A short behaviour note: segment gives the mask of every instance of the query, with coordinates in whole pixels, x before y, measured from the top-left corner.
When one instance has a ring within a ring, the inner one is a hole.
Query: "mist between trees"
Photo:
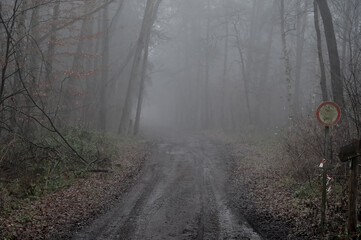
[[[30,141],[40,128],[61,137],[65,145],[72,146],[62,137],[61,129],[67,126],[81,126],[85,128],[120,134],[137,134],[141,126],[174,127],[191,130],[219,129],[235,131],[244,128],[271,129],[297,125],[299,121],[313,114],[312,110],[323,100],[333,100],[341,106],[350,136],[359,134],[360,100],[359,94],[360,80],[360,2],[355,0],[346,1],[306,0],[302,1],[266,0],[243,1],[199,0],[131,0],[43,1],[2,0],[0,4],[0,49],[1,57],[0,116],[0,133],[3,137],[16,136]]]

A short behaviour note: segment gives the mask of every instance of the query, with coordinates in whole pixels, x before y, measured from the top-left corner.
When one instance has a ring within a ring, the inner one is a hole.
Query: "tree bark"
[[[358,239],[357,236],[357,197],[358,193],[357,189],[358,189],[359,167],[359,158],[361,157],[357,157],[351,160],[350,178],[349,183],[349,201],[348,205],[349,209],[348,214],[348,231],[350,239]]]
[[[330,69],[332,88],[333,98],[336,104],[338,104],[344,110],[344,100],[343,89],[344,91],[343,81],[341,76],[340,63],[338,51],[337,47],[337,43],[335,35],[332,17],[327,1],[328,0],[316,0],[319,7],[319,9],[322,19],[324,27],[329,58],[330,65]]]
[[[57,1],[53,9],[53,13],[51,27],[51,33],[48,45],[47,55],[46,59],[47,61],[45,67],[45,81],[51,82],[53,67],[53,61],[55,50],[55,44],[57,37],[56,38],[57,33],[55,30],[56,28],[60,10],[60,1]]]
[[[350,19],[348,14],[351,12],[351,0],[347,1],[346,2],[346,12],[344,12],[343,17],[343,27],[342,32],[343,30],[342,37],[341,57],[341,71],[343,76],[344,76],[346,68],[347,56],[347,42],[349,42],[350,26]]]
[[[32,13],[30,21],[30,32],[31,36],[29,39],[30,44],[29,45],[31,49],[30,49],[29,70],[30,77],[32,78],[34,84],[36,83],[38,71],[39,61],[39,51],[38,46],[39,32],[37,28],[38,26],[39,28],[39,13],[40,7],[36,5],[38,4],[38,0],[34,1],[33,5],[34,7],[32,11]],[[30,93],[32,93],[32,88],[34,87],[33,85],[30,89]]]
[[[286,36],[285,21],[285,13],[284,15],[285,9],[284,4],[284,0],[280,0],[280,6],[281,26],[281,30],[282,48],[283,56],[285,71],[285,77],[288,96],[287,95],[288,111],[288,126],[290,127],[293,121],[293,101],[292,97],[291,78],[291,66],[289,58],[289,54],[287,48]]]
[[[301,110],[300,95],[301,95],[300,82],[303,58],[304,40],[304,35],[306,27],[307,21],[307,15],[308,1],[304,1],[304,8],[302,12],[301,7],[301,2],[297,2],[297,16],[296,35],[297,33],[296,40],[296,51],[295,78],[294,101],[294,111],[296,120],[298,120],[301,114]]]
[[[328,100],[328,96],[326,80],[325,68],[324,63],[322,47],[321,30],[320,32],[319,19],[318,6],[316,2],[316,0],[314,0],[313,5],[314,3],[314,23],[316,32],[317,44],[317,51],[320,68],[320,85],[322,94],[322,98],[323,102]]]

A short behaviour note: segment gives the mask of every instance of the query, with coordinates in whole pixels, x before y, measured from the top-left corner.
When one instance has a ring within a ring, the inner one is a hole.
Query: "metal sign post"
[[[327,173],[326,169],[327,165],[326,161],[328,157],[329,134],[330,126],[336,125],[340,118],[341,114],[340,109],[336,103],[332,102],[323,102],[318,108],[316,113],[318,121],[325,126],[325,139],[324,154],[324,159],[322,167],[323,168],[322,177],[322,191],[321,214],[321,227],[323,230],[325,225],[326,219],[326,197]]]

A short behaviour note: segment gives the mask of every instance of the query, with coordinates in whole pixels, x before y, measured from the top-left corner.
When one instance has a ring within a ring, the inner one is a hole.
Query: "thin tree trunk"
[[[262,106],[266,106],[264,104],[268,102],[268,91],[265,91],[267,84],[269,76],[268,77],[270,61],[272,44],[273,44],[274,32],[274,26],[273,22],[277,5],[277,0],[274,0],[272,8],[272,11],[270,19],[269,18],[270,25],[267,38],[267,43],[265,55],[263,61],[261,72],[261,76],[258,82],[258,96],[262,96],[257,99],[257,105],[255,109],[256,113],[255,119],[256,123],[258,126],[262,126],[264,117],[261,114],[264,112]]]
[[[332,88],[333,98],[336,103],[344,110],[344,100],[343,89],[344,91],[343,81],[341,76],[340,63],[339,57],[333,23],[332,16],[326,0],[316,0],[319,7],[319,9],[323,22],[327,45],[330,64],[330,68]]]
[[[95,81],[94,80],[94,76],[90,76],[86,78],[85,79],[85,90],[86,88],[85,96],[83,99],[83,103],[82,122],[85,127],[89,129],[91,120],[91,109],[92,105],[91,102],[95,95],[93,90]],[[93,62],[95,61],[91,58],[87,58],[84,63],[86,71],[93,71],[94,69]],[[85,51],[92,54],[94,53],[94,40],[90,40],[92,41],[87,41],[85,48]],[[92,19],[90,20],[89,21],[89,35],[92,35],[94,32],[94,20]]]
[[[236,25],[238,23],[234,23],[234,29],[236,34],[235,34],[237,42],[236,46],[240,57],[240,61],[242,73],[242,76],[244,83],[245,90],[246,102],[248,117],[249,124],[252,124],[252,114],[250,105],[249,92],[248,76],[246,72],[245,62],[241,46],[240,34],[238,29]]]
[[[207,3],[207,18],[206,37],[206,44],[205,63],[205,76],[204,95],[204,102],[205,106],[204,113],[204,121],[203,125],[205,129],[209,128],[210,117],[209,108],[210,110],[209,103],[209,64],[210,58],[209,60],[210,50],[210,4],[210,0],[208,0]]]
[[[322,95],[322,99],[323,101],[327,101],[328,99],[327,87],[326,80],[325,68],[324,63],[322,47],[321,30],[320,32],[319,19],[318,6],[316,2],[316,0],[314,0],[313,5],[314,3],[314,23],[316,32],[317,44],[317,49],[318,57],[320,68],[320,84]]]
[[[224,51],[224,60],[223,64],[222,83],[222,91],[221,102],[222,100],[221,107],[221,124],[223,129],[225,129],[227,124],[226,109],[225,111],[226,106],[226,102],[227,82],[227,77],[228,57],[228,42],[229,36],[228,23],[228,19],[226,16],[225,27],[225,37],[224,42],[225,40]]]
[[[89,79],[91,79],[91,83],[89,87],[88,94],[92,97],[89,97],[88,105],[87,110],[88,114],[86,115],[89,117],[88,121],[89,121],[88,125],[94,128],[98,127],[99,126],[98,121],[99,120],[98,116],[100,107],[99,105],[98,90],[100,86],[99,80],[100,78],[99,69],[100,61],[98,57],[97,57],[93,59],[92,65],[92,69],[96,70],[95,71],[95,74]],[[99,37],[97,37],[94,45],[94,49],[93,50],[96,55],[101,55],[102,47],[102,39]],[[96,21],[96,28],[95,33],[100,34],[102,30],[102,22],[100,21]],[[98,14],[98,19],[102,19],[102,14],[100,11]]]
[[[100,97],[99,102],[100,106],[99,115],[99,123],[98,121],[99,126],[98,126],[101,131],[106,131],[107,109],[106,93],[108,80],[109,71],[108,66],[109,68],[109,37],[110,39],[108,28],[108,7],[103,8],[103,36],[102,57],[102,71],[100,89]]]
[[[351,0],[349,0],[345,2],[346,6],[346,12],[344,12],[343,21],[343,26],[342,43],[341,54],[342,52],[341,59],[341,71],[343,75],[344,76],[346,68],[347,43],[349,41],[350,27],[350,22],[349,15],[348,15],[351,11]]]
[[[51,31],[52,32],[49,40],[48,47],[47,56],[46,58],[47,62],[45,66],[45,81],[51,82],[52,75],[53,69],[53,61],[55,50],[56,34],[57,34],[55,30],[59,16],[60,5],[60,1],[57,1],[53,9],[53,14],[52,18]]]
[[[39,64],[39,51],[38,47],[39,31],[37,28],[39,27],[39,12],[40,8],[38,5],[37,7],[38,1],[34,1],[33,5],[34,7],[32,11],[32,13],[30,23],[30,30],[31,38],[29,38],[30,45],[31,49],[30,50],[31,52],[29,62],[29,72],[34,84],[36,83],[37,79],[38,70]],[[32,91],[33,85],[30,89],[30,93],[32,93]]]
[[[297,34],[296,39],[296,57],[295,78],[294,101],[294,108],[295,118],[298,120],[302,111],[301,110],[300,96],[301,96],[300,82],[302,66],[304,43],[304,35],[307,22],[307,15],[308,1],[304,1],[304,8],[302,12],[301,7],[301,2],[297,2],[297,21],[296,30]]]
[[[27,86],[28,91],[26,101],[25,99],[27,105],[32,105],[30,98],[35,93],[36,86],[39,82],[39,69],[40,51],[38,43],[39,35],[39,12],[41,7],[38,5],[40,0],[34,0],[31,6],[33,7],[31,15],[30,24],[30,31],[29,29],[30,35],[27,39],[29,48],[29,55],[25,57],[28,58],[27,65],[27,72],[31,80]],[[24,135],[28,135],[30,132],[30,130],[35,130],[36,124],[31,126],[31,122],[28,121],[24,123],[23,130]],[[25,111],[27,115],[31,115],[31,108],[27,108]]]
[[[17,61],[21,62],[21,63],[23,67],[17,70],[15,66],[15,71],[21,71],[22,75],[25,71],[25,54],[24,54],[26,46],[25,42],[20,39],[25,39],[26,31],[26,27],[25,25],[27,13],[25,10],[28,8],[28,3],[27,5],[24,1],[22,4],[21,11],[18,22],[16,27],[16,31],[17,39],[18,42],[15,47],[15,54],[14,56],[16,60]],[[13,127],[17,126],[17,122],[16,111],[18,103],[21,99],[14,97],[13,96],[11,103],[13,107],[11,111],[11,116],[10,121]],[[18,74],[13,75],[14,81],[12,92],[15,93],[21,90],[21,82]]]
[[[293,105],[292,98],[291,77],[291,68],[288,51],[287,48],[286,36],[285,21],[285,13],[284,15],[285,9],[284,4],[284,0],[280,0],[280,7],[281,25],[281,29],[282,49],[284,62],[286,83],[288,96],[287,95],[288,109],[288,123],[289,127],[291,126],[293,119]]]
[[[149,48],[146,46],[144,50],[142,66],[141,80],[140,85],[138,96],[138,100],[137,104],[136,115],[133,133],[135,135],[137,135],[139,131],[139,127],[141,111],[142,107],[143,98],[144,90],[144,86],[146,75],[147,65]],[[147,46],[149,42],[149,37],[146,42],[146,44]]]
[[[245,63],[241,48],[239,47],[238,46],[238,50],[240,57],[241,61],[242,75],[243,75],[245,91],[246,101],[248,116],[249,124],[252,124],[252,114],[250,104],[249,89],[249,85],[247,76],[245,67]]]

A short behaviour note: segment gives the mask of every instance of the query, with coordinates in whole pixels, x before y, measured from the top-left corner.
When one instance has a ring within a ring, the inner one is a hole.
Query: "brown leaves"
[[[306,189],[307,194],[297,196],[297,192],[301,189],[305,189],[308,184],[308,178],[301,181],[296,181],[292,176],[289,170],[290,163],[283,160],[281,146],[274,145],[258,144],[251,145],[238,143],[231,146],[232,152],[232,157],[236,160],[237,166],[234,173],[237,177],[237,181],[240,186],[248,186],[250,190],[248,199],[260,209],[265,216],[272,216],[272,218],[281,219],[284,225],[290,226],[291,231],[289,234],[289,239],[298,238],[303,238],[308,239],[320,236],[320,220],[321,192],[317,183],[314,183],[313,189]],[[347,202],[343,193],[342,195],[340,189],[340,182],[338,185],[333,187],[335,190],[328,195],[327,212],[327,230],[329,235],[340,236],[345,232]]]
[[[145,145],[146,144],[130,143],[123,142],[119,147],[122,154],[120,158],[112,162],[112,170],[108,173],[89,173],[86,178],[79,179],[67,189],[63,189],[30,203],[24,203],[18,210],[14,210],[9,214],[5,216],[0,216],[0,239],[5,239],[9,238],[16,239],[45,239],[55,234],[60,230],[64,229],[75,223],[87,218],[96,213],[101,208],[107,204],[113,197],[119,195],[124,189],[130,181],[129,177],[134,175],[139,171],[141,164],[149,155]]]

